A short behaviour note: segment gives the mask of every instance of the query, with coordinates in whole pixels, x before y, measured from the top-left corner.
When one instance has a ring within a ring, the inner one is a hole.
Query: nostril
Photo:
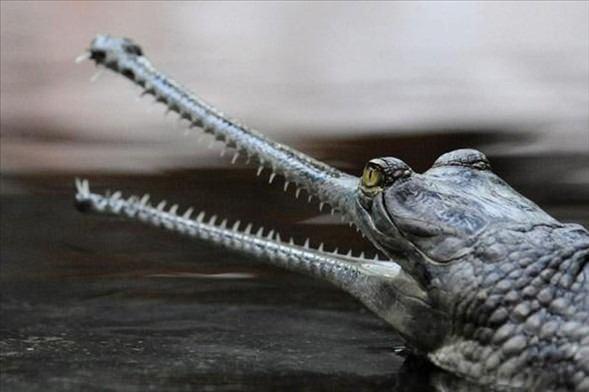
[[[142,56],[143,54],[141,47],[135,44],[130,44],[126,46],[125,45],[124,49],[127,54],[130,54],[138,56]]]
[[[98,50],[94,49],[95,50],[91,50],[90,57],[90,58],[98,63],[103,63],[106,58],[106,52],[102,50]]]

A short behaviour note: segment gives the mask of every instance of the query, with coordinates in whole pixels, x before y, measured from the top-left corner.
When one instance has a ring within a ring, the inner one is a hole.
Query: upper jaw
[[[359,188],[359,178],[344,173],[324,163],[315,160],[295,150],[267,139],[257,132],[222,118],[218,112],[188,92],[180,94],[183,90],[180,85],[170,83],[160,87],[157,82],[161,79],[161,75],[156,78],[155,71],[138,46],[128,39],[99,35],[92,42],[89,50],[91,58],[98,64],[105,66],[123,74],[127,73],[134,82],[144,87],[170,108],[189,120],[194,125],[200,127],[206,132],[225,142],[227,146],[232,145],[238,151],[258,159],[261,168],[267,167],[274,173],[282,175],[286,182],[290,182],[307,191],[343,215],[346,220],[356,225],[373,243],[376,247],[394,260],[399,253],[411,253],[409,244],[400,234],[392,222],[373,222],[371,217],[357,202],[363,197]],[[415,277],[415,263],[400,261],[402,268]],[[382,215],[381,219],[389,219],[386,213],[386,209],[381,206],[377,215]],[[380,227],[388,227],[393,231],[381,232]],[[378,195],[373,198],[382,204],[382,198]]]
[[[306,190],[310,196],[317,197],[322,205],[327,204],[344,215],[349,222],[355,223],[353,203],[359,179],[293,149],[270,140],[258,132],[229,119],[197,96],[155,69],[136,44],[128,39],[111,37],[107,35],[98,35],[90,45],[90,57],[97,63],[125,76],[143,88],[145,93],[153,94],[157,100],[165,104],[170,111],[176,112],[191,123],[191,127],[200,128],[206,133],[213,134],[216,139],[225,143],[225,147],[233,149],[237,156],[252,158],[257,161],[261,169],[270,169],[270,183],[276,174],[281,175],[287,184],[296,185],[298,191],[302,189]]]

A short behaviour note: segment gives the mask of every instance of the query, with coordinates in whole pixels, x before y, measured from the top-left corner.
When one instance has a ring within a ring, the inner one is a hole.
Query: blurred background
[[[74,176],[88,177],[98,190],[109,188],[151,195],[292,233],[301,243],[308,234],[334,248],[348,242],[357,251],[371,247],[335,218],[318,215],[317,209],[281,192],[281,183],[269,186],[248,166],[232,164],[193,135],[185,135],[184,126],[149,97],[138,99],[139,91],[124,79],[107,71],[94,83],[89,82],[96,69],[92,63],[73,64],[98,32],[133,38],[156,66],[223,111],[269,136],[356,175],[369,158],[391,155],[401,158],[417,170],[425,170],[442,152],[463,147],[479,148],[489,156],[495,171],[521,192],[563,221],[589,224],[589,3],[584,1],[496,2],[90,2],[7,2],[1,2],[0,178],[2,317],[0,351],[1,383],[12,390],[30,390],[41,384],[60,390],[95,385],[98,379],[117,390],[138,387],[235,386],[239,389],[299,385],[309,388],[340,387],[368,389],[399,384],[399,358],[388,353],[396,341],[390,330],[350,299],[321,283],[246,262],[240,257],[133,224],[79,215],[72,206]],[[137,376],[137,361],[146,370]],[[280,332],[268,325],[284,326]]]

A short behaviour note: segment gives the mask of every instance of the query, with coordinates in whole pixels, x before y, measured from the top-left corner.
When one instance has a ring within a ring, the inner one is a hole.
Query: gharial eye
[[[363,189],[369,193],[373,193],[386,186],[390,186],[397,181],[403,179],[410,177],[413,173],[410,167],[400,159],[392,157],[383,157],[379,158],[373,159],[366,164],[362,176],[361,184]]]
[[[362,177],[362,186],[369,188],[373,188],[381,185],[384,181],[384,174],[379,167],[374,165],[368,164],[364,169]]]

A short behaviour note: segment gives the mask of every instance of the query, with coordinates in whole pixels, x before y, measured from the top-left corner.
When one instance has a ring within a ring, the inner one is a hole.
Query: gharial
[[[415,173],[405,162],[393,157],[373,158],[366,165],[360,178],[342,172],[284,145],[279,144],[223,115],[153,67],[137,44],[128,39],[98,35],[82,58],[87,58],[128,78],[191,124],[213,135],[235,151],[234,161],[239,155],[256,159],[261,170],[267,168],[285,178],[285,184],[294,183],[298,191],[302,189],[337,211],[349,222],[353,223],[389,260],[369,260],[282,241],[274,232],[252,234],[250,225],[242,229],[238,221],[229,228],[226,221],[216,224],[215,217],[205,221],[203,212],[192,220],[192,209],[178,215],[176,205],[165,211],[163,203],[151,206],[147,196],[122,198],[120,192],[107,195],[92,193],[86,180],[77,180],[76,204],[80,210],[119,215],[210,242],[261,259],[273,265],[300,272],[328,281],[354,296],[393,326],[411,348],[441,368],[478,383],[532,389],[589,391],[589,232],[580,225],[560,223],[513,189],[493,172],[484,154],[470,148],[445,153],[423,174]]]

